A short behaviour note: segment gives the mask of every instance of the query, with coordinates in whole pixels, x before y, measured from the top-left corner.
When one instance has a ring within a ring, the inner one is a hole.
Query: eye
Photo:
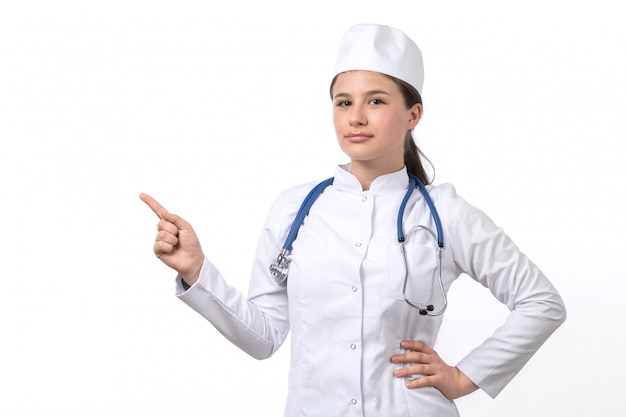
[[[376,105],[380,104],[384,104],[384,103],[381,99],[375,98],[374,98],[370,100],[370,104]]]
[[[336,106],[339,107],[346,107],[351,105],[352,103],[348,100],[343,100],[336,102]]]

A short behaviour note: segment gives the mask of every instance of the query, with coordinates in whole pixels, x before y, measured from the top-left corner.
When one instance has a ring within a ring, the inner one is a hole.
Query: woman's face
[[[333,121],[339,146],[351,159],[352,163],[374,166],[378,168],[388,168],[388,173],[401,169],[404,164],[404,143],[407,132],[415,127],[419,120],[422,110],[421,104],[417,104],[408,110],[399,87],[388,77],[380,73],[360,70],[344,72],[338,75],[332,90],[333,108]]]

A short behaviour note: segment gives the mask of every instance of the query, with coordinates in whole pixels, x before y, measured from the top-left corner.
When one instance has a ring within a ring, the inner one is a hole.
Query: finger
[[[179,228],[174,224],[166,220],[161,219],[158,223],[157,225],[157,229],[159,232],[163,231],[173,235],[176,236],[179,232]]]
[[[390,358],[392,363],[430,363],[432,362],[430,354],[419,352],[407,352],[409,353],[399,354],[394,355]]]
[[[395,369],[393,373],[395,377],[405,377],[414,376],[419,375],[417,376],[432,375],[432,367],[429,365],[419,364],[415,364],[417,365],[413,365]]]
[[[147,194],[143,193],[142,192],[139,196],[142,201],[147,204],[150,208],[159,218],[163,219],[164,217],[164,213],[168,213],[169,214],[165,208],[153,198]]]
[[[414,340],[403,340],[400,345],[403,348],[409,350],[422,352],[427,353],[433,353],[434,351],[429,345],[423,342]]]
[[[160,258],[164,255],[170,254],[173,250],[174,246],[164,241],[156,241],[154,245],[154,252],[157,257],[158,258]]]
[[[163,242],[173,247],[175,247],[178,243],[178,238],[177,236],[165,231],[159,231],[156,238],[155,242]]]
[[[434,386],[435,382],[434,382],[432,377],[428,376],[422,376],[424,377],[415,378],[410,380],[406,382],[405,386],[410,389],[427,387],[430,386]]]
[[[147,194],[141,193],[139,197],[143,201],[147,204],[158,217],[167,221],[174,224],[179,230],[187,230],[191,229],[191,225],[179,216],[170,213],[159,203],[153,198]]]

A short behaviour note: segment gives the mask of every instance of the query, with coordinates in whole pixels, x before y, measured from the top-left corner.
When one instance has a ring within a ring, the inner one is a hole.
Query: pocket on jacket
[[[404,301],[405,297],[414,304],[419,305],[433,304],[438,298],[432,294],[440,294],[439,283],[438,248],[435,234],[424,226],[417,226],[405,231],[404,248],[406,259],[402,256],[402,251],[399,243],[391,244],[389,250],[389,274],[388,281],[390,293],[395,299]]]

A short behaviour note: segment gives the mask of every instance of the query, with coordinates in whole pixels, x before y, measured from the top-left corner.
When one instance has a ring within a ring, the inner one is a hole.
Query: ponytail
[[[411,131],[408,131],[406,135],[404,149],[404,162],[408,172],[416,176],[426,185],[431,184],[432,181],[429,177],[422,163],[422,159],[426,160],[432,168],[432,164],[430,161],[419,149],[415,143]]]
[[[406,135],[404,149],[404,162],[408,172],[416,176],[426,185],[431,184],[432,180],[428,175],[423,165],[423,161],[426,161],[434,171],[434,167],[430,161],[421,151],[417,146],[412,135],[412,131],[408,131]],[[407,108],[410,108],[416,104],[422,104],[422,98],[418,91],[409,84],[401,80],[394,77],[390,77],[399,87],[402,93]]]

